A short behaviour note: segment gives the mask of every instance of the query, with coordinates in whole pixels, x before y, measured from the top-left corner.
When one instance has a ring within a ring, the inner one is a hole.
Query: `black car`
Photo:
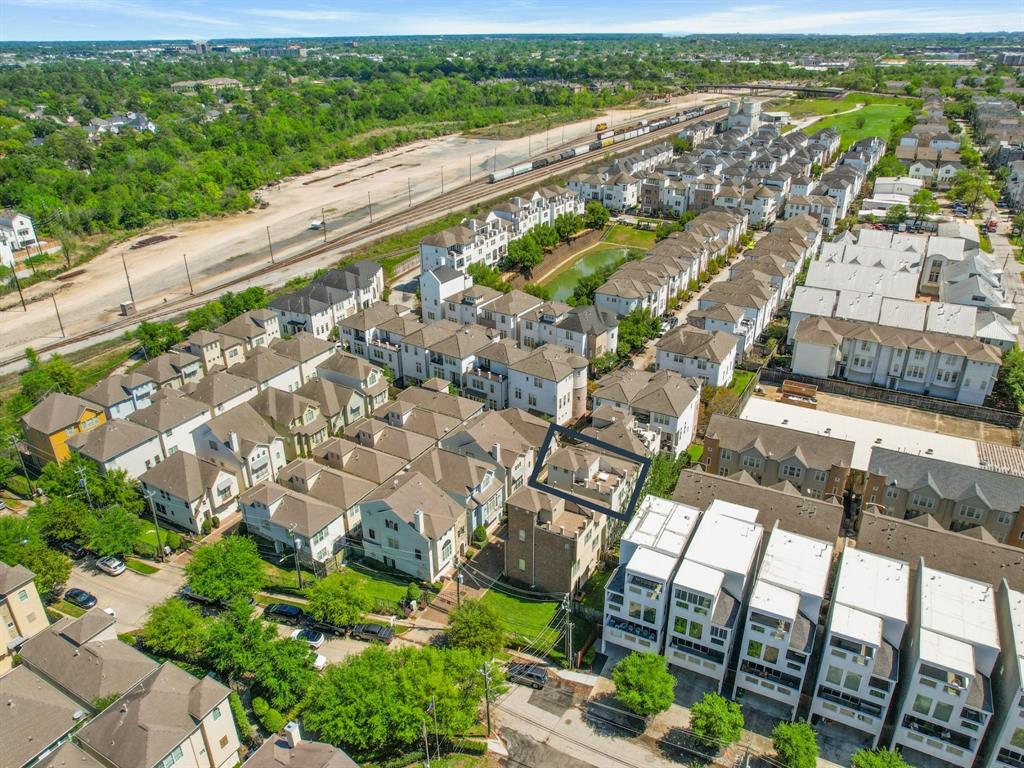
[[[508,665],[507,674],[509,680],[520,684],[529,686],[539,690],[543,689],[547,681],[547,675],[545,669],[539,665],[517,663]]]
[[[303,610],[299,607],[283,603],[268,604],[264,610],[264,617],[271,620],[275,620],[292,626],[296,626],[302,622],[305,615]]]
[[[219,601],[215,599],[207,597],[196,592],[189,586],[186,585],[181,588],[179,593],[182,598],[205,606],[216,607],[219,605]]]
[[[351,637],[360,640],[378,642],[388,645],[392,642],[394,635],[394,630],[389,627],[377,624],[358,624],[353,627],[351,631]]]
[[[352,625],[338,625],[328,622],[316,620],[307,615],[305,625],[308,628],[326,635],[330,635],[340,637],[347,635],[352,629]]]
[[[86,549],[82,546],[73,541],[68,540],[60,543],[58,546],[58,550],[74,560],[79,560],[85,557],[87,553]]]
[[[65,593],[63,599],[69,603],[83,609],[87,610],[97,605],[97,598],[90,593],[78,588],[70,588]]]

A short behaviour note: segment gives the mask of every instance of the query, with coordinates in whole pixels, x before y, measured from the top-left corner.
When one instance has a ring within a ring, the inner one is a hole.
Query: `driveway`
[[[110,576],[96,569],[91,560],[85,560],[73,566],[67,586],[81,588],[95,595],[101,608],[112,608],[117,616],[116,628],[119,633],[140,628],[144,622],[150,608],[176,593],[184,583],[184,574],[181,568],[171,563],[160,565],[157,574],[143,575],[127,570],[119,576]]]

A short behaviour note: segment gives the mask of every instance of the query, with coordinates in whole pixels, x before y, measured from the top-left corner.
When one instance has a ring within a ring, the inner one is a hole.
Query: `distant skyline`
[[[849,34],[1024,31],[1024,3],[1020,0],[835,0],[829,5],[816,0],[741,0],[718,3],[698,0],[449,0],[440,3],[423,0],[358,0],[343,3],[300,0],[65,0],[0,0],[0,40],[15,41],[194,39],[442,34],[582,33],[747,34],[796,33]]]

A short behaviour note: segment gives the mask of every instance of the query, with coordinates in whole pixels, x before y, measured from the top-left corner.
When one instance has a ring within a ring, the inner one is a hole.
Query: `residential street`
[[[163,601],[178,591],[184,583],[184,573],[181,567],[171,564],[162,564],[157,574],[143,575],[127,570],[119,576],[110,576],[96,569],[90,558],[75,564],[66,586],[80,588],[96,595],[99,608],[112,608],[115,612],[117,621],[116,628],[119,633],[140,628],[143,624],[150,607]]]

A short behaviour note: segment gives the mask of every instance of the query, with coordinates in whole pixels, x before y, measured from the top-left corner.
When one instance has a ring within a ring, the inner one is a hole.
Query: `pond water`
[[[546,280],[542,284],[552,288],[554,300],[563,301],[572,296],[574,289],[580,278],[593,273],[608,264],[625,258],[639,249],[624,247],[614,247],[616,248],[598,249],[587,251],[569,268]]]

